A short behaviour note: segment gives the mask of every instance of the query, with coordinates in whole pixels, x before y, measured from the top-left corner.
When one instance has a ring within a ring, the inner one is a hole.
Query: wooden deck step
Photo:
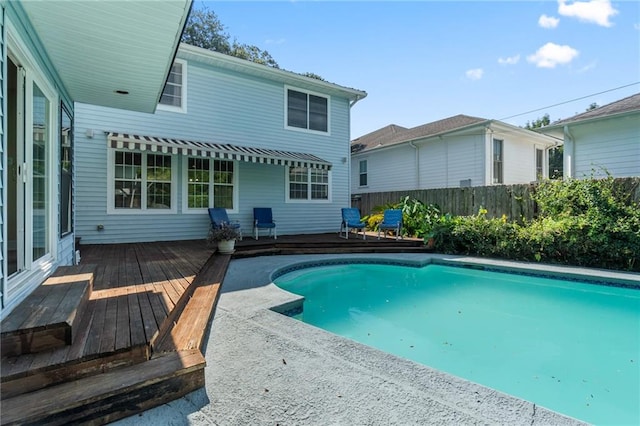
[[[158,353],[168,351],[197,350],[201,348],[204,336],[212,318],[219,298],[222,281],[226,273],[231,256],[229,255],[213,254],[194,280],[188,301],[181,312],[177,321],[170,330],[159,339],[153,350]]]
[[[179,398],[188,393],[204,386],[204,374],[205,360],[198,350],[167,353],[140,364],[123,368],[8,399],[3,399],[0,420],[1,425],[34,424],[60,425],[74,423],[105,424],[146,410]]]
[[[1,334],[1,352],[3,357],[34,353],[61,347],[72,344],[74,336],[78,333],[77,326],[91,294],[96,266],[92,265],[78,265],[76,266],[61,266],[42,284],[12,311],[0,324]]]

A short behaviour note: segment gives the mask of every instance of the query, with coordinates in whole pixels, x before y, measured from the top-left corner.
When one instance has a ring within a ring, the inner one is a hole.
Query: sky
[[[194,8],[205,7],[215,12],[232,39],[267,50],[282,69],[299,73],[312,72],[333,83],[367,92],[368,96],[354,105],[351,111],[351,140],[393,123],[408,128],[460,114],[500,120],[520,127],[549,113],[552,122],[584,112],[593,102],[601,106],[640,92],[640,2],[600,0],[482,1],[294,1],[194,1]]]

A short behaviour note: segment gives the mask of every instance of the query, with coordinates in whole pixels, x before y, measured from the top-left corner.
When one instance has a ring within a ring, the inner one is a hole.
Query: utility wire
[[[558,106],[581,100],[598,95],[629,87],[631,86],[640,84],[640,81],[636,82],[614,88],[581,97],[566,101],[558,103],[548,106],[513,115],[499,119],[501,121],[540,111],[549,109]]]

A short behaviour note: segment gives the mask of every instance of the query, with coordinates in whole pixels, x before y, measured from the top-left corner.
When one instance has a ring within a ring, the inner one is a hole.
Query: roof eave
[[[366,97],[367,93],[361,90],[349,88],[325,81],[312,78],[292,72],[260,64],[250,61],[183,43],[181,43],[178,50],[178,56],[187,60],[191,59],[211,64],[222,68],[234,70],[280,82],[310,89],[339,95],[348,99],[354,103]]]
[[[63,2],[25,1],[11,2],[18,14],[26,18],[31,37],[45,48],[41,53],[43,63],[49,62],[55,70],[65,90],[73,101],[102,106],[151,113],[155,110],[174,58],[193,0],[168,0],[161,2],[127,2],[105,0],[98,2],[71,1]],[[129,92],[124,95],[117,91]]]
[[[588,118],[579,120],[569,121],[562,121],[556,124],[552,124],[541,128],[538,130],[541,132],[558,130],[559,129],[564,129],[565,126],[569,126],[587,124],[593,122],[611,119],[621,118],[632,115],[640,114],[640,109],[634,109],[636,110],[625,111],[602,116]]]

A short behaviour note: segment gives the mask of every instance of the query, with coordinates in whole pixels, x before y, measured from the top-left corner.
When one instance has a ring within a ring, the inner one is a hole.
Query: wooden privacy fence
[[[358,207],[363,215],[369,215],[376,207],[398,202],[407,196],[417,199],[427,204],[435,204],[439,206],[443,214],[448,214],[465,216],[477,214],[481,207],[487,210],[487,217],[501,217],[504,213],[510,220],[533,219],[537,213],[536,203],[531,199],[531,195],[535,192],[537,184],[529,184],[507,185],[455,188],[446,188],[370,193],[352,194],[352,207]],[[621,187],[623,191],[629,194],[631,203],[640,203],[640,177],[615,179],[615,184]]]

